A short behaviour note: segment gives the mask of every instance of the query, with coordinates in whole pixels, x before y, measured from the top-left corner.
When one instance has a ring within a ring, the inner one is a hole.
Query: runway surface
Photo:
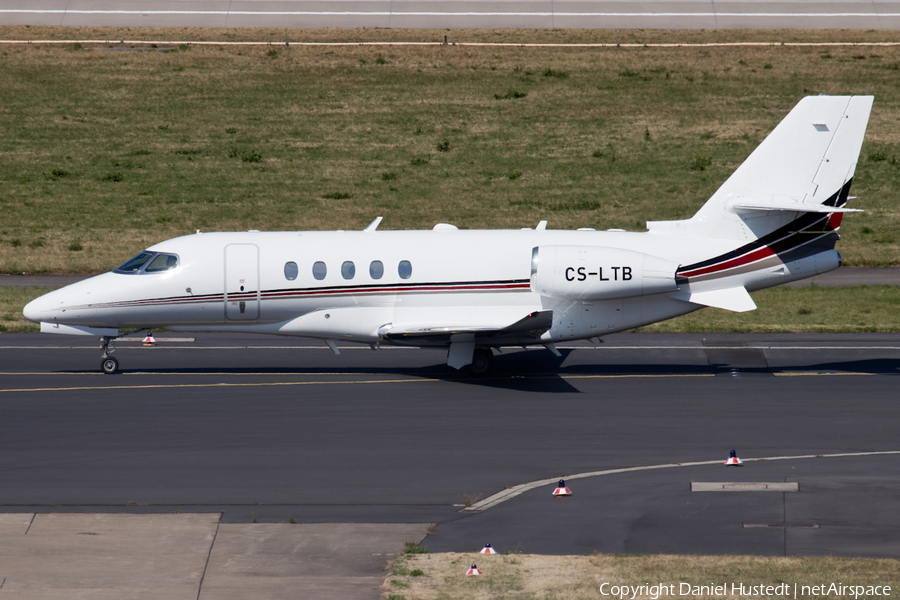
[[[141,27],[266,27],[309,28],[335,27],[350,28],[618,28],[711,29],[736,28],[781,29],[787,28],[880,29],[900,29],[900,2],[875,0],[871,2],[786,0],[779,2],[724,1],[708,2],[685,0],[646,2],[635,0],[529,0],[519,1],[431,0],[409,1],[377,0],[143,0],[29,0],[0,0],[0,24]]]
[[[127,512],[225,512],[225,522],[284,521],[289,514],[301,522],[438,522],[425,544],[436,550],[472,550],[490,541],[503,549],[550,553],[603,551],[852,554],[898,556],[898,455],[857,456],[750,463],[732,470],[716,464],[573,479],[573,498],[551,499],[552,486],[536,488],[478,514],[461,510],[512,485],[607,469],[724,460],[732,447],[744,458],[900,450],[896,435],[900,335],[714,335],[618,334],[595,346],[568,346],[561,361],[544,350],[503,352],[493,377],[470,380],[445,366],[443,352],[422,350],[343,348],[340,356],[309,340],[255,336],[202,335],[191,341],[162,341],[149,349],[136,342],[121,342],[117,354],[124,372],[114,376],[99,375],[99,349],[92,338],[7,333],[0,336],[0,511]],[[798,493],[690,493],[690,481],[800,481]]]

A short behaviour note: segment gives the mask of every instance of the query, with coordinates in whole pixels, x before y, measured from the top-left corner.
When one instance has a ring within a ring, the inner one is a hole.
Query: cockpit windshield
[[[165,254],[161,253],[156,255],[156,257],[151,260],[145,269],[145,272],[158,272],[173,269],[177,266],[178,261],[177,256],[170,254]]]
[[[178,266],[178,256],[174,254],[160,253],[146,251],[139,254],[114,270],[115,273],[128,274],[156,273],[173,269]]]

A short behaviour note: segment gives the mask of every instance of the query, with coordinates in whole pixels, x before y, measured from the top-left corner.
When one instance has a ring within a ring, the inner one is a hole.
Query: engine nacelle
[[[638,252],[616,248],[587,246],[542,246],[532,249],[531,290],[545,296],[575,300],[599,300],[624,298],[676,291],[679,287],[675,277],[678,264],[668,260]]]

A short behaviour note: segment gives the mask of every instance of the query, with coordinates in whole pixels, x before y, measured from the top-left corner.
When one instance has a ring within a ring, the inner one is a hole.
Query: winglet
[[[383,219],[383,216],[378,216],[363,230],[366,232],[370,232],[375,231]]]
[[[724,309],[735,312],[745,312],[757,309],[757,307],[751,296],[744,287],[735,287],[723,289],[709,291],[675,295],[677,299],[696,304]]]

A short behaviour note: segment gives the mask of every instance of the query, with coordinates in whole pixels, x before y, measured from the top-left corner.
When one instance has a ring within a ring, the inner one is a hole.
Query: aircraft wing
[[[552,324],[552,310],[533,312],[511,324],[483,325],[460,325],[435,323],[426,325],[406,324],[388,324],[379,329],[379,334],[383,339],[397,344],[417,346],[444,346],[454,342],[472,342],[491,345],[531,343],[537,342],[542,334],[549,330]]]

